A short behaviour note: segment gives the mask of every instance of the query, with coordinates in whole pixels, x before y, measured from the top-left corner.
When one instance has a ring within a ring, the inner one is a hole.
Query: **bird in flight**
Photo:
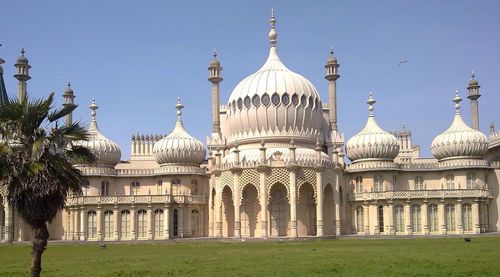
[[[408,60],[401,60],[398,64],[398,66],[402,66],[400,65],[408,62]]]

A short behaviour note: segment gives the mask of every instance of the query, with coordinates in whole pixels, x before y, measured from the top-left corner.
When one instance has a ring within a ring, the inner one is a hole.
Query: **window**
[[[302,107],[306,107],[307,103],[307,99],[305,95],[302,95],[300,99],[300,100]]]
[[[446,230],[449,231],[455,231],[455,206],[452,204],[447,204],[445,207],[445,218]]]
[[[160,180],[157,180],[156,189],[157,195],[162,195],[163,193],[163,182],[160,178]]]
[[[154,212],[154,234],[155,238],[163,238],[164,220],[163,210],[161,209],[156,209]]]
[[[191,195],[197,195],[198,193],[198,183],[196,179],[192,179],[191,182]]]
[[[282,103],[286,106],[290,103],[290,99],[288,95],[289,94],[284,93],[286,94],[283,94],[282,99]]]
[[[140,183],[138,181],[134,181],[131,183],[130,194],[133,195],[137,195],[138,193],[138,191],[140,187]]]
[[[411,206],[411,220],[412,228],[413,232],[421,232],[421,209],[420,205],[416,205],[416,204]]]
[[[246,109],[249,109],[251,106],[251,100],[249,96],[246,96],[244,99],[244,105]]]
[[[423,184],[423,178],[421,176],[417,176],[415,179],[414,188],[414,190],[422,190],[424,189]]]
[[[382,205],[381,204],[378,208],[378,212],[379,232],[382,233],[384,232],[384,209]]]
[[[448,174],[446,177],[446,189],[454,189],[454,176],[452,174]]]
[[[294,93],[292,96],[292,103],[294,106],[298,106],[299,102],[299,98],[298,98],[297,94]]]
[[[137,229],[138,237],[141,238],[146,238],[147,236],[147,212],[144,210],[142,209],[138,211],[138,231]]]
[[[309,100],[308,107],[312,109],[314,105],[314,100],[312,96],[309,96]]]
[[[437,205],[433,204],[432,204],[428,206],[428,217],[429,231],[432,232],[437,232],[438,230],[439,225],[438,224],[438,210]]]
[[[104,212],[104,238],[109,239],[113,238],[114,236],[113,212],[109,210],[108,210]]]
[[[176,178],[174,178],[171,183],[172,185],[172,192],[170,193],[177,195],[175,194],[180,194],[180,186],[181,182],[180,179]]]
[[[394,219],[395,231],[398,232],[403,232],[405,231],[404,224],[404,210],[402,205],[397,205],[393,207],[394,213],[394,215],[393,213]]]
[[[268,94],[266,92],[262,97],[262,104],[267,107],[270,105],[270,98]]]
[[[357,232],[363,232],[364,230],[364,211],[363,207],[359,206],[356,210],[356,228]]]
[[[474,173],[469,173],[467,176],[467,189],[470,189],[477,188],[476,177]]]
[[[362,192],[363,190],[363,186],[362,181],[363,183],[363,178],[361,176],[357,176],[355,180],[355,191],[358,192]]]
[[[462,206],[462,218],[463,230],[466,231],[472,231],[472,209],[471,204],[470,204],[467,203]]]
[[[87,212],[87,236],[89,239],[93,239],[97,237],[97,213],[94,211],[91,211]]]
[[[252,102],[255,108],[258,108],[260,105],[260,99],[258,95],[255,95],[254,97],[253,95]]]
[[[242,100],[240,97],[237,101],[237,106],[240,111],[242,110],[243,102],[242,104]]]
[[[278,94],[276,93],[274,93],[271,98],[271,100],[274,106],[278,106],[280,102],[280,98]]]
[[[178,210],[176,209],[174,209],[173,214],[173,236],[178,236],[179,234],[178,229],[179,225]]]
[[[103,196],[109,196],[109,182],[105,181],[102,181],[101,186],[100,195]]]
[[[390,189],[395,190],[393,189],[397,187],[397,180],[398,182],[397,177],[398,176],[394,175],[393,176],[392,188]]]
[[[122,211],[121,212],[121,238],[130,238],[131,224],[131,215],[129,210],[124,210]]]
[[[374,177],[374,191],[383,191],[383,180],[382,176],[378,175]]]

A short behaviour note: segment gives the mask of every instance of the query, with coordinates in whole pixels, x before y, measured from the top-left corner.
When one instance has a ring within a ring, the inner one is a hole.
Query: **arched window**
[[[376,175],[374,178],[374,191],[383,191],[383,177],[379,175]]]
[[[161,209],[156,209],[154,212],[154,234],[155,238],[163,238],[164,220],[163,210]]]
[[[139,238],[146,238],[147,236],[147,211],[142,209],[137,212],[138,220],[138,228],[137,233]]]
[[[477,188],[476,178],[475,174],[471,172],[467,174],[467,189],[470,189]]]
[[[465,203],[462,207],[462,218],[463,230],[466,231],[472,231],[472,209],[471,204]]]
[[[414,190],[422,190],[424,189],[423,184],[423,177],[419,176],[417,176],[416,178],[415,176]]]
[[[455,223],[455,206],[452,204],[447,204],[445,207],[445,218],[446,230],[449,231],[454,231],[456,230]]]
[[[100,192],[101,196],[109,196],[109,182],[107,181],[102,181],[101,184],[101,188]]]
[[[179,194],[180,194],[180,186],[181,182],[179,178],[175,178],[171,180],[172,188],[172,194],[176,195]]]
[[[421,232],[421,206],[416,204],[411,206],[411,220],[412,228],[413,232]]]
[[[437,205],[433,204],[432,204],[428,206],[428,223],[429,231],[432,232],[436,232],[439,230],[438,219],[438,210]]]
[[[405,231],[404,220],[404,210],[402,205],[397,205],[392,209],[394,210],[393,214],[394,218],[395,231],[398,232],[403,232]]]
[[[362,192],[363,190],[363,178],[361,176],[357,176],[355,179],[355,191],[358,192]]]
[[[160,180],[157,180],[156,187],[156,193],[157,195],[161,195],[164,194],[163,189],[163,182],[160,178]]]
[[[130,238],[131,224],[131,215],[129,210],[122,210],[121,213],[121,238]]]
[[[114,227],[113,216],[113,212],[109,210],[108,210],[104,212],[104,220],[103,224],[104,230],[104,238],[109,239],[113,238],[114,236]]]
[[[94,211],[91,211],[87,212],[87,237],[90,239],[95,239],[97,236],[97,213]]]
[[[197,195],[198,193],[198,183],[196,179],[192,179],[191,182],[191,195]]]
[[[446,189],[452,189],[456,188],[454,186],[454,175],[450,174],[449,173],[446,177]]]
[[[362,206],[359,206],[356,210],[356,228],[357,232],[364,232],[364,210]]]
[[[130,194],[133,195],[137,195],[138,193],[138,191],[140,187],[140,183],[137,181],[133,181],[131,184],[130,190]]]

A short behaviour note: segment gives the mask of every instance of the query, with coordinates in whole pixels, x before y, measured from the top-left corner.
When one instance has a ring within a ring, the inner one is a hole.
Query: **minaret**
[[[480,96],[479,89],[480,87],[477,80],[476,81],[474,72],[472,72],[468,88],[469,94],[468,98],[471,100],[471,110],[472,128],[476,130],[479,130],[479,116],[478,99],[481,95]]]
[[[63,96],[64,100],[64,104],[62,105],[66,108],[67,107],[74,106],[74,99],[75,97],[73,91],[71,87],[71,83],[68,81],[66,90],[64,92]],[[65,116],[65,124],[66,126],[70,126],[73,123],[72,118],[72,112]]]
[[[212,101],[212,135],[217,134],[219,138],[221,134],[220,121],[220,91],[219,84],[223,79],[221,75],[222,68],[220,62],[217,58],[217,54],[214,48],[213,59],[211,60],[210,65],[208,69],[210,74],[208,79],[212,84],[211,103]]]
[[[329,80],[329,97],[328,101],[329,109],[329,119],[330,129],[337,131],[337,114],[336,91],[336,80],[341,76],[337,74],[339,65],[335,56],[334,55],[333,46],[330,49],[330,54],[325,65],[326,71],[325,79]]]
[[[0,58],[0,104],[8,101],[8,96],[7,94],[5,85],[3,75],[3,68],[1,65],[6,62],[4,60]]]
[[[25,51],[23,47],[21,50],[21,56],[19,56],[17,60],[15,65],[16,69],[16,74],[13,76],[19,81],[18,84],[18,99],[25,99],[27,95],[27,86],[26,82],[32,78],[29,75],[29,70],[31,67],[28,60],[25,56]]]

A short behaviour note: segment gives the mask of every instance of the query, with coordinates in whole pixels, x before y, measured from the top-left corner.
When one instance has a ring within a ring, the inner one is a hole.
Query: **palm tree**
[[[69,105],[57,110],[52,108],[54,93],[46,99],[39,100],[21,99],[10,99],[0,104],[0,185],[5,185],[8,193],[7,198],[9,203],[26,223],[33,229],[31,276],[40,276],[42,254],[46,248],[49,235],[47,224],[53,220],[57,214],[64,206],[68,194],[80,195],[83,187],[88,185],[88,181],[74,165],[79,164],[88,164],[94,162],[95,158],[89,150],[79,146],[75,142],[87,139],[87,132],[78,122],[67,126],[58,126],[58,120],[72,112],[77,106]]]

